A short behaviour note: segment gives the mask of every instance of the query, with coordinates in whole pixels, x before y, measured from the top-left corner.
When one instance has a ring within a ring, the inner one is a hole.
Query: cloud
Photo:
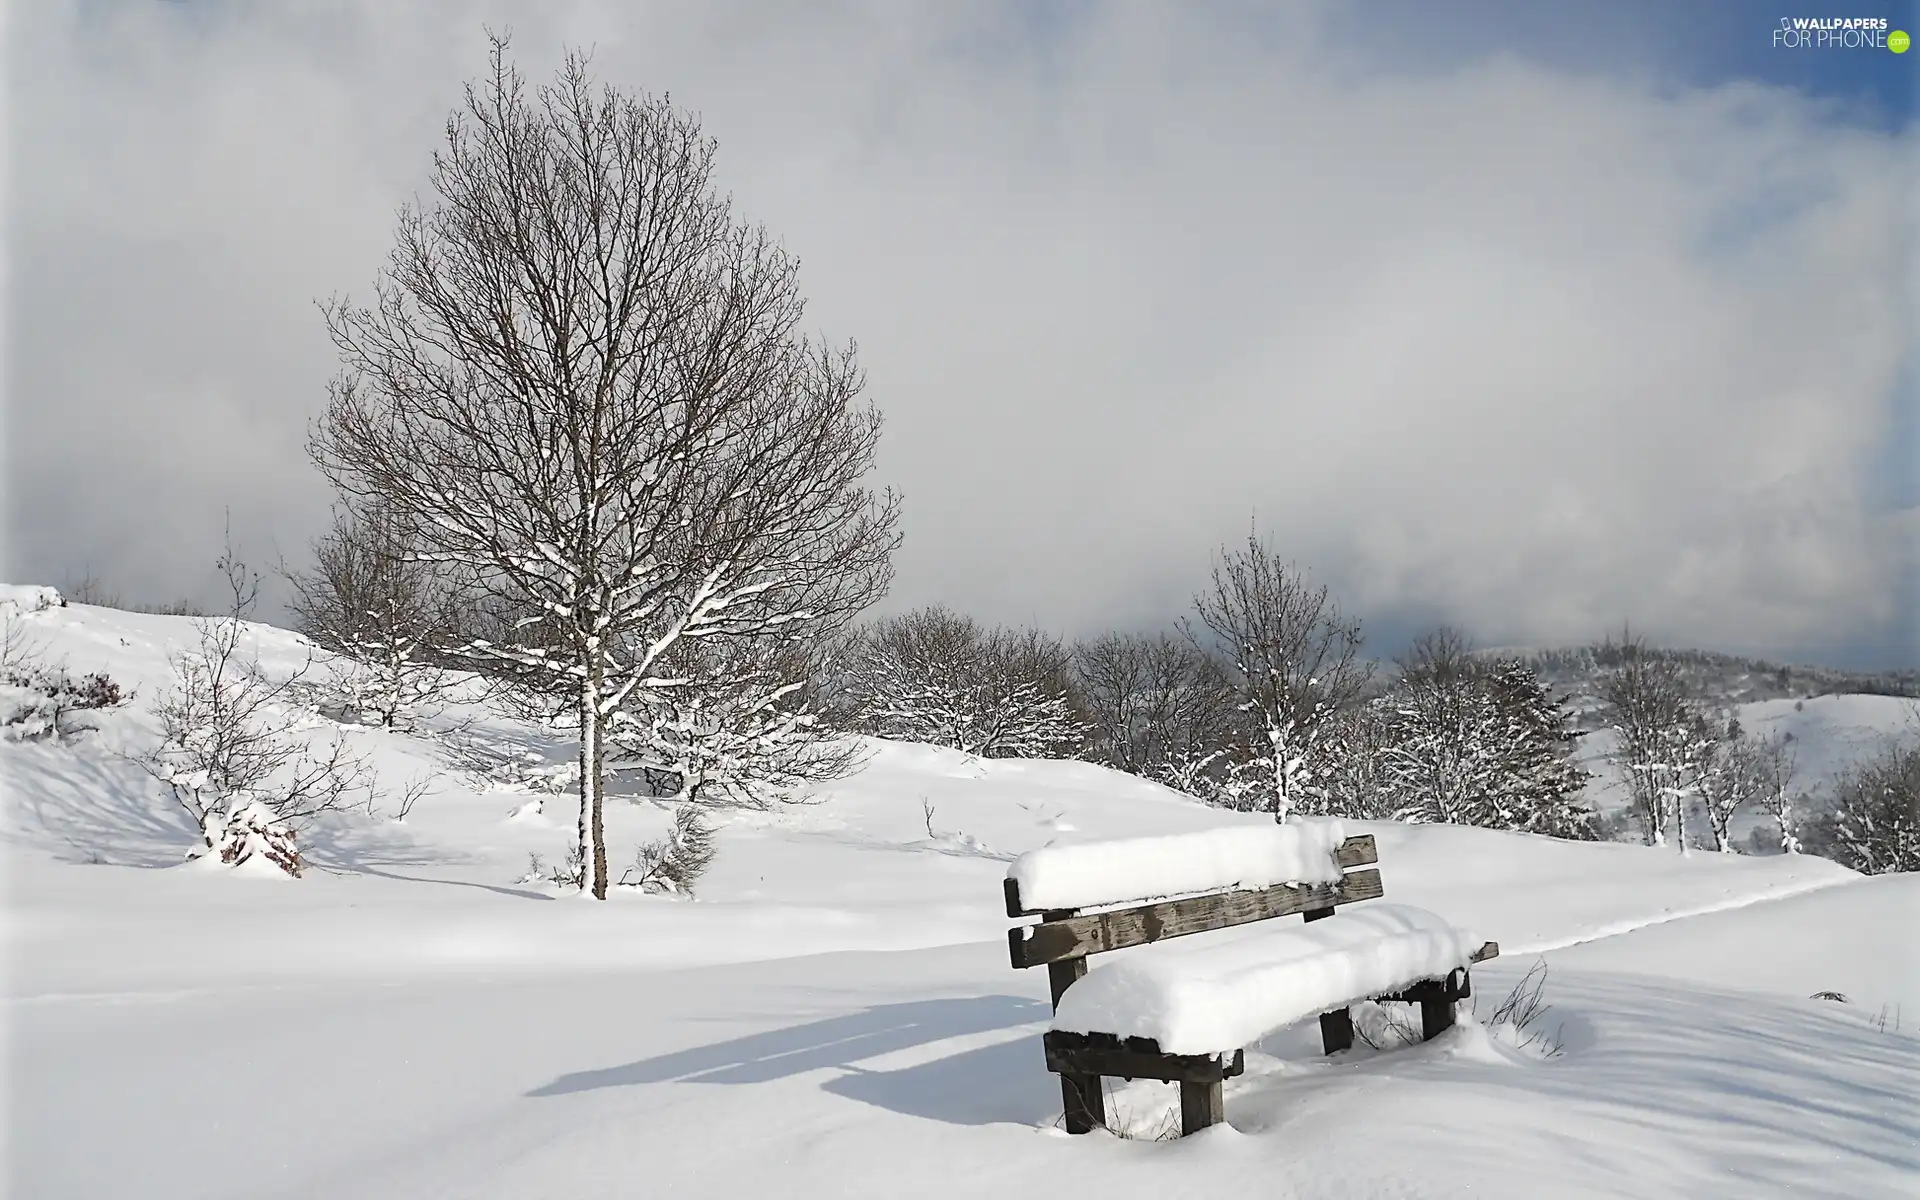
[[[1336,43],[1315,10],[1089,6],[1051,29],[1006,6],[614,4],[390,6],[368,2],[324,18],[290,7],[41,5],[13,19],[8,393],[9,574],[48,577],[90,566],[126,591],[159,598],[200,588],[227,504],[240,541],[294,552],[324,519],[326,496],[300,449],[333,365],[312,300],[369,289],[398,203],[419,187],[443,116],[482,59],[481,21],[511,25],[530,73],[545,75],[563,43],[593,42],[599,73],[697,108],[720,143],[722,185],[800,255],[815,325],[858,340],[888,426],[881,470],[907,496],[906,540],[893,606],[943,600],[993,620],[1035,621],[1070,632],[1168,619],[1250,518],[1357,610],[1390,620],[1453,619],[1492,641],[1576,639],[1627,618],[1659,637],[1746,649],[1800,646],[1888,628],[1912,539],[1871,500],[1904,353],[1913,345],[1912,137],[1847,126],[1795,93],[1742,85],[1685,93],[1497,57],[1411,75],[1365,68],[1365,48]]]

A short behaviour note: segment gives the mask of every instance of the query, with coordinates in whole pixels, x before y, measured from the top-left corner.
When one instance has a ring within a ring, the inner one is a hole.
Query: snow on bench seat
[[[1130,959],[1099,966],[1065,989],[1051,1027],[1063,1032],[1153,1039],[1165,1054],[1211,1054],[1248,1046],[1272,1031],[1362,999],[1400,992],[1424,980],[1444,978],[1454,969],[1467,967],[1478,942],[1434,914],[1404,905],[1372,904],[1311,923],[1272,929],[1225,944],[1159,947]]]
[[[1030,911],[1072,909],[1238,888],[1255,889],[1281,884],[1323,884],[1340,882],[1342,870],[1333,857],[1346,836],[1339,820],[1315,819],[1290,823],[1234,826],[1176,835],[1112,840],[1043,848],[1018,857],[1008,875],[1017,882],[1020,900]]]

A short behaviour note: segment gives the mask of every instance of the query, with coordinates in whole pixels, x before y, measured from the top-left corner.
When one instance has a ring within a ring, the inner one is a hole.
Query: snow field
[[[141,707],[164,687],[167,651],[193,637],[189,622],[71,605],[22,618],[75,671],[105,669],[140,697],[72,746],[0,745],[4,832],[9,1194],[43,1199],[130,1195],[172,1200],[598,1195],[951,1198],[1054,1195],[1062,1177],[1103,1200],[1156,1200],[1169,1195],[1392,1198],[1907,1196],[1920,1170],[1920,984],[1911,935],[1920,900],[1913,878],[1863,879],[1820,859],[1695,856],[1456,828],[1349,823],[1377,839],[1386,894],[1315,927],[1405,903],[1502,945],[1503,958],[1474,967],[1475,1019],[1426,1044],[1322,1058],[1310,1019],[1256,1039],[1226,1098],[1230,1125],[1181,1142],[1151,1140],[1177,1123],[1177,1089],[1148,1082],[1115,1085],[1107,1103],[1123,1136],[1066,1137],[1038,1039],[1051,1022],[1044,975],[1007,964],[1001,881],[1021,854],[1097,840],[1274,828],[1268,818],[1210,811],[1160,787],[1081,763],[983,762],[926,746],[872,742],[865,767],[795,810],[721,815],[718,861],[693,901],[619,893],[604,906],[519,884],[529,852],[557,857],[573,823],[570,800],[479,770],[444,737],[349,729],[385,779],[429,775],[435,788],[406,822],[360,816],[327,823],[305,845],[316,868],[298,882],[177,867],[195,831],[121,755],[151,733]],[[1548,966],[1543,1027],[1565,1048],[1551,1059],[1490,1014],[1542,954]],[[504,757],[554,766],[570,756],[564,741],[481,711],[460,737]],[[665,810],[616,798],[608,813],[614,865],[667,824]],[[291,634],[255,630],[268,669],[298,666],[306,651]],[[1285,918],[1182,941],[1224,948],[1304,925]],[[1099,972],[1183,949],[1177,942],[1102,955]]]

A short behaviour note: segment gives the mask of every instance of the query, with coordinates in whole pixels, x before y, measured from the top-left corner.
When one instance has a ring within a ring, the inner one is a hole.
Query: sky
[[[1184,612],[1217,550],[1255,528],[1369,626],[1378,651],[1437,621],[1496,645],[1581,642],[1627,622],[1661,641],[1844,665],[1920,665],[1920,336],[1918,52],[1771,45],[1783,17],[1875,17],[1920,33],[1914,5],[1790,6],[1713,2],[1160,4],[437,0],[256,5],[216,0],[45,0],[7,13],[5,575],[20,582],[71,582],[89,573],[132,601],[212,600],[224,519],[247,558],[299,564],[330,500],[303,447],[336,366],[315,302],[369,294],[401,203],[416,195],[460,84],[484,66],[484,26],[508,27],[526,72],[549,77],[565,46],[589,47],[603,80],[692,108],[719,143],[718,183],[798,256],[813,328],[857,343],[886,426],[875,479],[904,494],[904,542],[889,610],[941,601],[993,622],[1037,623],[1065,635],[1164,625]]]

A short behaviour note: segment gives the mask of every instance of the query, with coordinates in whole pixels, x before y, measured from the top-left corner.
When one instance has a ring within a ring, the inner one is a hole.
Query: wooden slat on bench
[[[1379,871],[1370,869],[1348,873],[1340,883],[1308,886],[1282,885],[1255,891],[1235,891],[1060,919],[1008,931],[1013,966],[1021,968],[1081,958],[1089,955],[1281,916],[1382,897],[1383,889]]]
[[[1140,1047],[1106,1035],[1090,1035],[1050,1031],[1042,1037],[1048,1070],[1058,1073],[1074,1073],[1112,1078],[1144,1079],[1197,1084],[1215,1083],[1244,1073],[1244,1051],[1238,1050],[1222,1055],[1166,1055],[1150,1043]]]
[[[1346,839],[1336,849],[1334,857],[1337,864],[1348,869],[1376,864],[1378,860],[1376,843],[1373,835],[1356,835]]]
[[[1373,835],[1355,835],[1346,839],[1334,851],[1334,861],[1346,870],[1378,863],[1377,849]],[[1007,915],[1011,918],[1039,915],[1042,910],[1025,907],[1019,893],[1017,880],[1010,877],[1004,880],[1004,892]]]

